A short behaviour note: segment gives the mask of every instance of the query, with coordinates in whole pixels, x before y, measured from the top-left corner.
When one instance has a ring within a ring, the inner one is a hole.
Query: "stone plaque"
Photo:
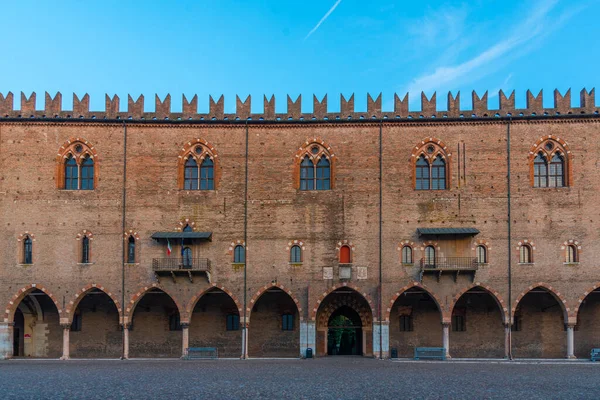
[[[357,279],[359,280],[363,280],[367,279],[367,267],[363,267],[357,267]]]
[[[352,267],[350,266],[340,266],[339,269],[339,279],[345,279],[347,280],[352,278]]]
[[[333,279],[333,267],[323,267],[323,279],[325,280],[329,280]]]

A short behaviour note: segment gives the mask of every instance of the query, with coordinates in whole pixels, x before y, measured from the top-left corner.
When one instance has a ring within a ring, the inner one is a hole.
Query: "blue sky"
[[[262,112],[262,94],[276,94],[278,113],[286,110],[286,94],[303,96],[303,110],[311,111],[313,92],[320,98],[327,93],[330,110],[339,110],[339,95],[355,94],[356,110],[366,110],[366,93],[383,93],[383,109],[392,111],[394,91],[402,97],[409,90],[412,110],[419,110],[421,89],[429,96],[436,90],[440,109],[445,109],[447,92],[460,90],[463,109],[471,108],[471,90],[490,91],[490,106],[497,107],[497,90],[517,91],[517,106],[525,106],[525,90],[539,91],[544,88],[545,106],[552,106],[552,91],[557,88],[563,92],[572,86],[574,103],[578,104],[580,89],[599,86],[600,56],[597,40],[600,35],[598,16],[600,0],[560,0],[496,1],[472,0],[468,2],[363,0],[230,0],[60,1],[4,0],[0,17],[3,34],[0,69],[0,93],[14,92],[17,104],[20,91],[38,93],[38,108],[43,108],[43,93],[61,91],[65,108],[72,108],[72,91],[81,96],[90,93],[92,110],[104,110],[104,93],[120,95],[122,110],[126,109],[127,94],[145,94],[147,111],[154,110],[154,93],[162,97],[171,92],[174,112],[181,109],[181,94],[199,94],[199,112],[208,112],[208,94],[217,97],[224,93],[226,113],[235,111],[235,94],[253,97],[252,112]]]

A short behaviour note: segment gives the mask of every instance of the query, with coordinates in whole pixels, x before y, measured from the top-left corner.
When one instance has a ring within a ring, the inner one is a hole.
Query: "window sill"
[[[90,262],[88,263],[77,263],[78,266],[88,266],[93,265],[96,263],[94,262]]]
[[[570,265],[575,266],[580,264],[580,262],[564,262],[563,265],[572,266]]]
[[[534,265],[534,264],[533,262],[527,263],[523,263],[519,262],[518,265]]]
[[[139,263],[126,263],[128,262],[124,263],[124,265],[127,267],[131,267],[138,266],[141,264]]]
[[[92,192],[96,189],[59,189],[59,191],[64,192]]]
[[[293,267],[299,267],[303,265],[303,263],[301,262],[289,262],[289,265]]]
[[[414,267],[415,264],[413,263],[402,263],[401,262],[402,266],[407,267]]]
[[[18,263],[17,266],[20,267],[31,267],[35,265],[32,263],[26,264],[28,263]]]

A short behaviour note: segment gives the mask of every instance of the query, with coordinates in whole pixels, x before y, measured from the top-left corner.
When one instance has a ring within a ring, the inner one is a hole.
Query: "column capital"
[[[70,330],[72,325],[71,323],[60,323],[60,326],[65,330]]]
[[[190,322],[181,322],[180,325],[182,328],[183,329],[188,329],[190,324],[188,323]]]
[[[443,327],[445,328],[449,328],[451,326],[451,322],[447,321],[443,321],[442,324]]]
[[[568,322],[566,325],[568,329],[574,329],[577,324],[576,322]]]
[[[131,323],[122,323],[120,324],[122,329],[129,330],[131,326]]]

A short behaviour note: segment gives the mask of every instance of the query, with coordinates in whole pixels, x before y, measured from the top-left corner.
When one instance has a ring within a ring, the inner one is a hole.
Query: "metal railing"
[[[435,258],[421,258],[420,263],[421,269],[426,270],[477,270],[479,265],[477,258],[471,257],[437,257]]]
[[[153,271],[157,272],[164,271],[210,271],[211,264],[209,259],[203,258],[153,258],[152,265]]]

